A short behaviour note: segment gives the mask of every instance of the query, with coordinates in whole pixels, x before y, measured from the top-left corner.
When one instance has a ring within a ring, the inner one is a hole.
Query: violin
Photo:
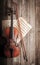
[[[8,58],[12,57],[16,57],[20,55],[20,49],[15,41],[14,39],[13,41],[13,32],[14,34],[14,38],[17,39],[19,31],[18,33],[18,31],[16,27],[13,27],[13,10],[11,13],[11,27],[7,27],[4,32],[6,37],[7,37],[8,43],[4,45],[4,53],[5,57],[10,57]]]

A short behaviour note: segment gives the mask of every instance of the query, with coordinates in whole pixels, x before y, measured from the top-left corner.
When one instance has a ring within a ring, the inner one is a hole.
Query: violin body
[[[12,57],[16,57],[20,55],[20,48],[17,46],[15,44],[11,38],[11,42],[9,38],[10,31],[10,27],[7,28],[6,28],[4,32],[6,37],[7,37],[9,42],[5,45],[4,46],[4,55],[7,57]],[[14,27],[13,31],[14,29],[13,33],[14,31],[14,37],[17,38],[18,36],[18,30]],[[11,50],[12,52],[12,56],[11,55]]]
[[[12,46],[8,48],[9,47],[5,48],[4,53],[5,57],[9,57],[10,59],[10,57],[16,57],[20,55],[20,51],[19,47],[17,47],[14,45]],[[12,56],[11,55],[11,50],[12,52]]]

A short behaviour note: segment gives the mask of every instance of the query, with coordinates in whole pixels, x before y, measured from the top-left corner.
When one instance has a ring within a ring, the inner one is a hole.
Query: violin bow
[[[18,19],[17,23],[18,25],[20,35],[21,39],[21,44],[23,51],[23,58],[27,61],[28,61],[27,58],[26,50],[24,44],[25,43],[23,39],[22,32],[21,31],[20,22],[18,18],[18,6],[16,4],[16,19]]]

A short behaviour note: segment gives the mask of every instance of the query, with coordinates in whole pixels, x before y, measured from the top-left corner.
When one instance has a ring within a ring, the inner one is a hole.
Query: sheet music
[[[23,19],[25,18],[20,17],[19,19],[21,30],[21,31],[23,38],[25,37],[28,32],[32,29],[32,27],[29,23],[28,24],[26,20]],[[21,40],[20,35],[19,33],[19,38],[17,39],[17,43]],[[19,40],[19,41],[18,42],[18,40]]]

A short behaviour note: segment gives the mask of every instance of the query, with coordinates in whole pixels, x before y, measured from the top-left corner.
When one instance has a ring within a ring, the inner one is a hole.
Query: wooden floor
[[[23,63],[14,63],[10,65],[29,65],[27,63],[21,64]]]
[[[4,62],[3,59],[0,59],[0,65],[29,65],[29,63],[27,62],[23,63],[15,62]],[[30,65],[35,65],[35,63],[31,63]],[[5,59],[5,61],[6,61],[6,60]]]
[[[15,62],[11,61],[13,62],[10,61],[10,62],[3,58],[0,58],[0,65],[28,65],[28,62],[24,63],[23,62],[19,63],[20,62]]]

